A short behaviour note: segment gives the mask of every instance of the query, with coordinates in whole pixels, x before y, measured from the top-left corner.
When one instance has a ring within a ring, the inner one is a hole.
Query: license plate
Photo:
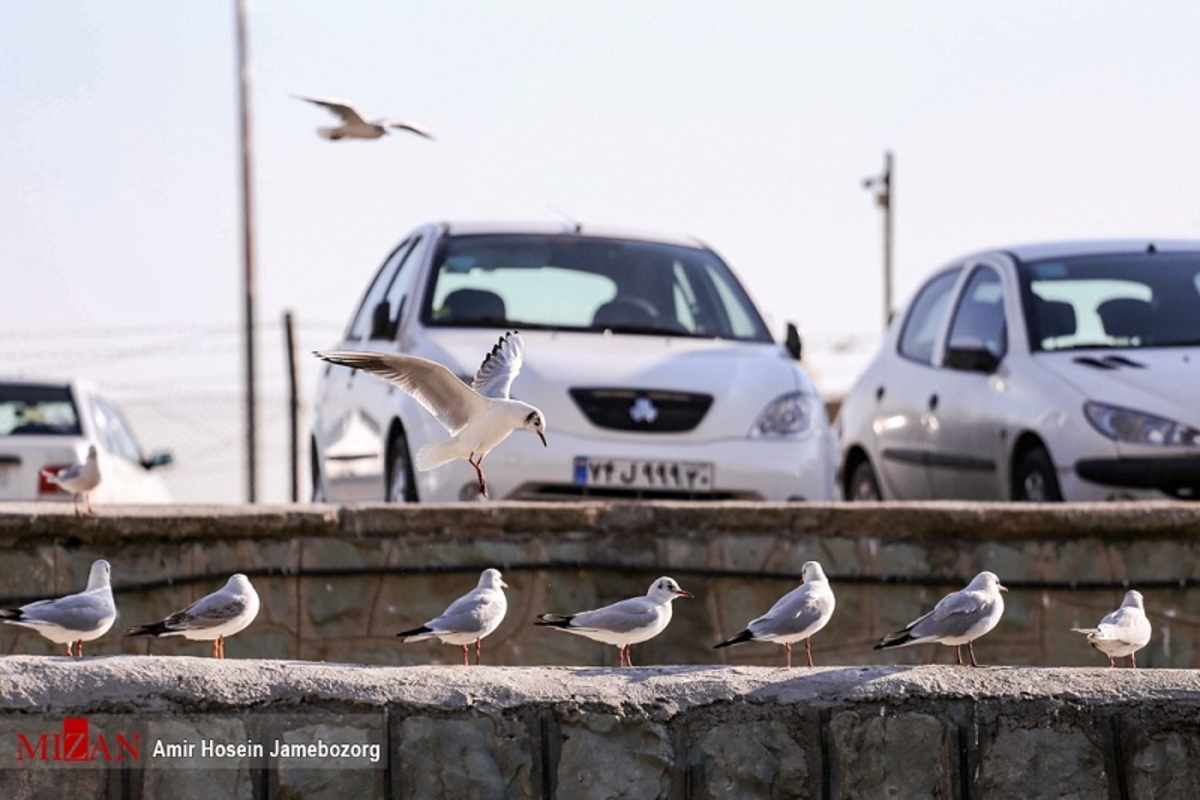
[[[712,463],[696,462],[597,458],[578,455],[574,460],[573,483],[578,487],[665,491],[684,493],[709,493],[714,489],[714,467]]]

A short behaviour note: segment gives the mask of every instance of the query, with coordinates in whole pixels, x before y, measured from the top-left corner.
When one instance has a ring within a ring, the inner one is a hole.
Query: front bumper
[[[1132,489],[1145,489],[1158,490],[1173,496],[1188,499],[1200,499],[1200,457],[1180,458],[1138,458],[1086,459],[1076,462],[1074,469],[1081,479],[1104,485]]]

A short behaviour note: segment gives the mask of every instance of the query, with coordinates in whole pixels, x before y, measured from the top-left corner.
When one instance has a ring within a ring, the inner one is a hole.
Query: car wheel
[[[411,457],[406,438],[403,432],[398,432],[393,435],[389,448],[390,458],[387,474],[387,502],[396,503],[417,502],[416,486]]]
[[[1056,472],[1049,454],[1044,447],[1035,446],[1023,451],[1018,457],[1013,476],[1012,499],[1017,501],[1032,502],[1057,502],[1062,500]]]
[[[321,472],[316,442],[310,442],[311,464],[312,503],[323,503],[328,502],[328,490]]]
[[[875,473],[869,461],[864,458],[855,465],[846,488],[846,497],[847,501],[862,502],[882,501],[882,494]]]

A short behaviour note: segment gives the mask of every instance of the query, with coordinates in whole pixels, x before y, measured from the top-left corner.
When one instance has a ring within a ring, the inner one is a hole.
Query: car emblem
[[[638,396],[630,408],[629,414],[632,421],[636,423],[643,423],[649,425],[654,424],[660,412],[648,396]]]

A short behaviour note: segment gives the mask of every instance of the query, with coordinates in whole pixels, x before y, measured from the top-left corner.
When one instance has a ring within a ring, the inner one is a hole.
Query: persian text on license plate
[[[579,487],[666,491],[685,493],[708,493],[713,490],[714,478],[714,467],[713,463],[673,461],[615,459],[577,456],[574,460],[573,484]]]

